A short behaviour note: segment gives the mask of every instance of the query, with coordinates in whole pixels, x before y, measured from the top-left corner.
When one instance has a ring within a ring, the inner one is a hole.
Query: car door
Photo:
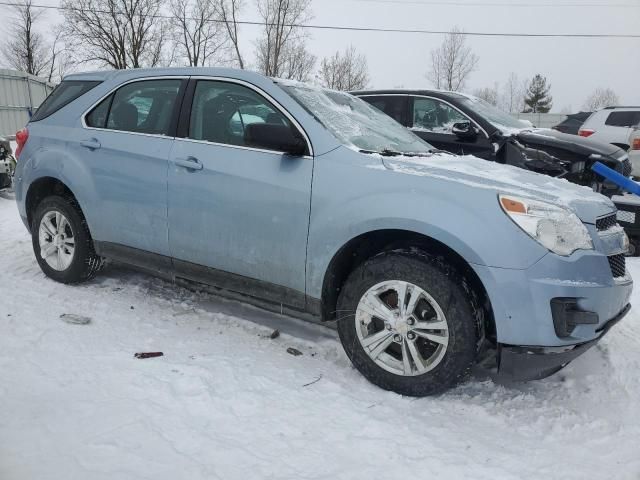
[[[494,149],[485,132],[481,129],[467,116],[448,102],[432,97],[421,97],[411,96],[409,110],[410,111],[409,126],[412,131],[436,148],[460,155],[470,154],[489,159],[494,156]],[[462,122],[470,122],[478,131],[478,135],[473,138],[467,139],[460,138],[453,133],[453,125]]]
[[[186,87],[186,78],[163,78],[138,80],[124,84],[98,103],[83,119],[83,129],[77,145],[89,168],[95,190],[96,204],[93,209],[97,214],[98,221],[92,227],[92,233],[100,248],[109,250],[110,255],[118,257],[122,246],[169,257],[167,215],[167,176],[169,156],[179,109],[179,99]]]
[[[311,145],[307,142],[309,155],[294,156],[278,151],[248,147],[244,137],[244,129],[251,123],[273,123],[300,130],[288,113],[265,94],[250,85],[229,80],[195,79],[190,82],[183,105],[179,135],[172,149],[168,193],[169,242],[177,274],[224,288],[300,308],[304,306],[306,248],[309,218],[312,170]]]

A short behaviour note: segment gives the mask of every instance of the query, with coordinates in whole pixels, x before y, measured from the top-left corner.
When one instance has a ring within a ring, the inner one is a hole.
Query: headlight
[[[504,211],[520,228],[546,248],[559,255],[567,256],[579,249],[593,250],[593,243],[585,226],[575,214],[568,210],[549,203],[512,196],[499,195],[500,204]]]

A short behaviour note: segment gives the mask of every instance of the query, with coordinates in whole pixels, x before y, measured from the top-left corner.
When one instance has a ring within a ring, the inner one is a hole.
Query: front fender
[[[525,269],[532,265],[548,252],[516,226],[500,209],[495,191],[431,177],[411,175],[386,169],[363,154],[347,159],[338,151],[317,160],[314,171],[314,179],[308,247],[307,294],[320,299],[324,275],[332,259],[341,248],[352,239],[368,232],[387,229],[404,230],[424,235],[443,243],[456,252],[469,263],[502,268]]]

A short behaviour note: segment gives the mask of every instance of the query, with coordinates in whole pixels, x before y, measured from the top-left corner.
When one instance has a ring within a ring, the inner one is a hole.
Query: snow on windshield
[[[326,128],[346,146],[360,150],[379,152],[389,150],[406,153],[417,153],[428,152],[434,148],[419,138],[387,115],[371,106],[362,100],[346,93],[321,88],[306,84],[288,81],[278,80],[278,84],[321,123]]]
[[[510,135],[531,127],[529,123],[517,119],[509,114],[504,112],[485,101],[476,97],[465,95],[458,100],[470,109],[476,112],[487,120],[498,129],[505,134]]]

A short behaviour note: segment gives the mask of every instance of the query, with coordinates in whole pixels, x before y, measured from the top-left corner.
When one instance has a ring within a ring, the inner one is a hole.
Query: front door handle
[[[173,160],[174,164],[191,170],[203,170],[203,165],[196,157],[190,156],[184,159],[178,158]]]
[[[96,139],[94,138],[86,140],[82,140],[80,143],[82,146],[91,150],[95,150],[101,148],[101,143]]]

